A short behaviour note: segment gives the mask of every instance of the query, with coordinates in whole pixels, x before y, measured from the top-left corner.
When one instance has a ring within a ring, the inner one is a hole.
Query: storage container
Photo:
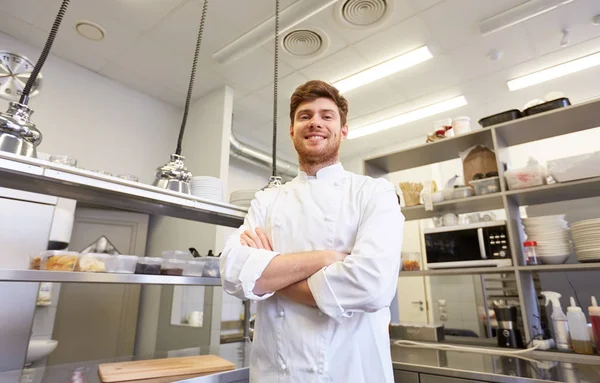
[[[75,271],[84,272],[106,272],[105,262],[109,255],[105,254],[89,253],[84,254],[80,254],[75,267]]]
[[[105,266],[106,272],[113,273],[133,274],[135,271],[138,258],[137,256],[127,255],[109,255],[105,260]]]
[[[462,187],[454,188],[452,191],[452,199],[458,199],[465,198],[473,196],[473,188],[469,187],[464,186],[466,187]]]
[[[187,276],[202,276],[203,274],[204,267],[206,262],[206,258],[196,258],[196,259],[192,261],[188,261],[185,268],[184,269],[184,275]]]
[[[187,262],[183,260],[175,259],[165,259],[162,263],[160,273],[162,275],[179,276],[183,275],[184,270],[187,264]]]
[[[167,259],[174,259],[187,261],[193,259],[193,257],[190,251],[186,250],[166,250],[161,253],[162,258]]]
[[[79,253],[75,252],[63,251],[46,251],[41,253],[41,264],[40,269],[50,271],[68,271],[72,272],[74,270]]]
[[[545,183],[546,169],[537,163],[534,159],[530,158],[527,166],[517,169],[511,169],[504,172],[508,188],[512,190],[543,185]]]
[[[596,177],[600,176],[600,151],[592,153],[579,155],[548,161],[548,170],[551,176],[558,182],[565,182],[582,179]]]
[[[499,178],[498,176],[492,177],[479,180],[473,180],[468,183],[473,186],[475,190],[475,195],[483,195],[500,192],[500,183]]]
[[[420,264],[421,254],[417,252],[401,252],[402,268],[403,271],[411,271],[420,270]]]
[[[206,277],[220,277],[220,258],[218,257],[205,257],[206,261],[203,272],[203,276]]]
[[[163,258],[151,257],[139,257],[135,269],[135,274],[144,274],[159,275],[161,272],[161,266],[163,262]]]
[[[457,117],[453,118],[452,123],[452,128],[454,132],[455,135],[459,135],[469,133],[471,130],[470,122],[470,118],[465,116],[460,116],[462,117]]]

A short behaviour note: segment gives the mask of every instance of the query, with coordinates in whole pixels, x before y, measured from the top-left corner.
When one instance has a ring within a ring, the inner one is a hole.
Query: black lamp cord
[[[63,0],[48,37],[41,54],[31,73],[23,91],[21,95],[19,103],[26,105],[32,88],[35,83],[40,72],[48,56],[65,13],[69,4],[70,0]]]
[[[279,9],[280,7],[279,0],[275,0],[276,5],[275,16],[275,24],[274,67],[274,79],[273,98],[274,96],[273,105],[273,116],[272,149],[272,177],[277,175],[276,155],[277,137],[277,121],[278,115],[277,111],[278,103],[278,75],[279,53]]]
[[[181,156],[182,148],[182,143],[188,115],[192,95],[196,72],[198,59],[204,30],[205,23],[208,4],[208,0],[205,0],[203,6],[202,14],[200,23],[198,31],[197,43],[196,44],[193,62],[190,79],[181,126],[177,143],[176,154]]]

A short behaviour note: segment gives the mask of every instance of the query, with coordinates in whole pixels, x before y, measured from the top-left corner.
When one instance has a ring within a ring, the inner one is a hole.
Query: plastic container
[[[573,350],[577,353],[582,354],[593,354],[593,348],[587,325],[586,317],[581,308],[577,306],[573,297],[570,298],[571,306],[568,307],[567,318]]]
[[[531,164],[523,168],[508,170],[504,172],[508,187],[508,188],[512,190],[540,186],[544,184],[546,170],[539,164]]]
[[[452,199],[456,199],[467,198],[473,196],[473,188],[469,187],[464,186],[466,187],[462,187],[454,188],[452,191]]]
[[[166,259],[164,260],[170,259],[174,259],[187,261],[193,259],[193,257],[190,251],[184,250],[166,250],[161,253],[162,258]]]
[[[421,254],[417,252],[404,252],[401,254],[402,264],[402,271],[411,271],[420,270],[420,264]]]
[[[63,251],[46,251],[41,253],[41,262],[40,269],[50,271],[68,271],[72,272],[75,267],[79,253],[75,252]]]
[[[42,255],[40,254],[36,255],[31,255],[30,258],[29,269],[32,270],[40,270],[41,266]]]
[[[537,242],[535,241],[527,241],[529,242],[524,242],[524,249],[526,264],[529,265],[536,265],[540,264],[540,261],[537,255]]]
[[[589,316],[591,324],[593,336],[593,339],[595,343],[598,355],[600,352],[600,308],[597,304],[596,299],[593,295],[591,298],[592,304],[588,309]]]
[[[469,182],[475,189],[475,195],[483,195],[500,192],[500,181],[498,176],[492,177],[479,180],[474,180]]]
[[[106,272],[113,273],[133,274],[135,271],[138,258],[137,256],[127,255],[111,255],[106,258],[105,262],[105,266]]]
[[[89,253],[84,254],[80,254],[75,267],[75,271],[82,272],[98,272],[102,273],[106,271],[105,263],[109,255],[105,254]]]
[[[195,260],[191,261],[187,261],[186,266],[184,269],[184,274],[182,275],[189,276],[203,276],[203,272],[206,262],[206,258],[198,258]]]
[[[220,277],[220,258],[218,257],[205,257],[205,264],[203,272],[202,276],[206,277]]]
[[[517,119],[523,116],[520,110],[516,109],[513,109],[493,115],[482,118],[477,122],[483,127],[487,127],[498,124]]]
[[[135,269],[135,274],[143,274],[160,275],[161,271],[161,266],[163,262],[163,258],[151,257],[139,257],[136,264]]]
[[[183,275],[184,270],[187,265],[187,261],[176,259],[167,259],[162,262],[160,273],[162,275],[179,276]]]
[[[463,116],[459,116],[461,117],[457,117],[453,118],[452,123],[452,128],[454,132],[455,135],[459,135],[469,133],[471,130],[471,121],[469,117]]]

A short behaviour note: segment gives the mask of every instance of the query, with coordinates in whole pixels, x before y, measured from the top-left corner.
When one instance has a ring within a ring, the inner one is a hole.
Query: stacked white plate
[[[542,263],[547,264],[561,264],[565,262],[573,252],[568,222],[564,219],[566,215],[554,215],[547,216],[528,218],[522,220],[525,231],[527,235],[527,241],[533,241],[537,242],[537,247],[536,252]]]
[[[600,261],[600,219],[591,219],[577,222],[572,225],[572,234],[578,261],[583,262],[596,262]]]
[[[224,191],[223,182],[221,179],[215,177],[205,176],[196,176],[192,178],[190,183],[191,189],[191,194],[200,198],[222,202],[224,201],[223,194]]]
[[[231,193],[230,199],[230,203],[234,205],[245,207],[250,207],[252,201],[254,197],[258,190],[253,189],[251,190],[238,190]]]

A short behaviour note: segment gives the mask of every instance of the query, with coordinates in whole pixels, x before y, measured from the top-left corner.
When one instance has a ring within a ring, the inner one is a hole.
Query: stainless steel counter
[[[547,383],[551,382],[586,383],[600,383],[600,356],[597,364],[580,364],[551,361],[542,361],[535,363],[517,358],[470,353],[410,348],[392,346],[392,358],[395,370],[408,372],[421,375],[421,382],[442,383],[465,383],[469,381],[508,383]],[[185,350],[165,352],[143,357],[128,357],[110,360],[85,362],[54,366],[27,369],[20,371],[0,373],[0,383],[60,383],[69,382],[75,370],[83,371],[87,383],[100,383],[97,370],[99,364],[111,362],[206,354],[218,355],[234,363],[236,367],[235,371],[186,380],[185,383],[244,383],[248,381],[249,358],[251,345],[243,343],[231,343],[213,347],[205,347]]]

